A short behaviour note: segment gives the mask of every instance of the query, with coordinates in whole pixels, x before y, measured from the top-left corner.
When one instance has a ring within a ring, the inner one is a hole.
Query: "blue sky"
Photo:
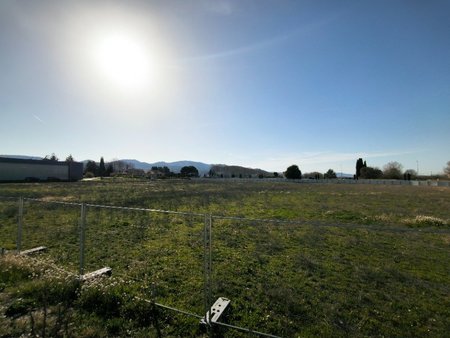
[[[5,0],[0,3],[0,154],[44,155],[55,153],[62,159],[71,153],[77,160],[133,158],[148,162],[190,160],[257,167],[271,171],[284,171],[290,164],[297,164],[304,172],[333,170],[353,173],[357,158],[363,157],[369,166],[381,167],[391,161],[398,161],[407,169],[418,169],[421,174],[441,172],[450,156],[450,1],[290,1],[284,0],[200,1],[20,1]],[[124,41],[110,47],[107,41]]]

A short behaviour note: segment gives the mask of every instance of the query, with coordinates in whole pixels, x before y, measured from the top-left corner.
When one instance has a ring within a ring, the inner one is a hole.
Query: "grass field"
[[[232,306],[225,321],[231,324],[283,337],[336,336],[445,337],[450,331],[450,189],[435,187],[317,184],[306,184],[259,181],[170,180],[152,181],[126,180],[104,180],[91,182],[32,184],[0,184],[0,194],[14,199],[0,199],[0,247],[14,249],[17,235],[18,198],[22,196],[39,200],[24,200],[22,249],[45,245],[50,249],[38,259],[54,263],[70,273],[59,273],[23,258],[7,255],[3,257],[0,279],[2,311],[9,315],[0,319],[0,337],[33,331],[79,336],[204,336],[196,318],[191,318],[132,300],[135,295],[199,315],[204,315],[205,297],[204,263],[209,254],[204,246],[205,214],[212,215],[211,252],[211,297],[213,301],[220,296],[230,298]],[[113,277],[81,286],[71,280],[71,274],[77,274],[79,267],[79,239],[80,205],[57,205],[54,201],[89,203],[86,220],[84,267],[87,272],[105,266],[113,267]],[[102,208],[96,204],[168,210],[195,214],[171,214],[138,210]],[[221,328],[216,334],[231,337],[247,336],[240,331]]]

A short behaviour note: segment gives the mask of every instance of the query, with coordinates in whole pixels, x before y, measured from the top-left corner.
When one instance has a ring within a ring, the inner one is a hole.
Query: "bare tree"
[[[133,169],[133,166],[123,161],[117,160],[113,160],[113,161],[109,163],[112,165],[113,169],[114,172],[119,173],[120,173],[128,169]]]
[[[447,164],[446,168],[445,166],[444,169],[444,173],[448,175],[450,178],[450,161],[448,161]]]
[[[383,177],[389,179],[402,179],[402,170],[403,166],[398,162],[388,162],[383,168]]]

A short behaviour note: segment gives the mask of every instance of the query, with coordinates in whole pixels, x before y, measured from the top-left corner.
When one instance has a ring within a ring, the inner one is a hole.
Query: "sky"
[[[191,160],[214,164],[238,165],[280,172],[295,163],[304,172],[333,170],[337,172],[354,173],[357,159],[361,157],[371,166],[382,168],[387,162],[398,161],[406,169],[419,169],[420,174],[439,173],[450,159],[450,1],[382,0],[325,1],[273,0],[59,1],[1,0],[0,5],[0,154],[44,156],[54,153],[62,160],[70,154],[77,160],[137,159],[145,162]]]

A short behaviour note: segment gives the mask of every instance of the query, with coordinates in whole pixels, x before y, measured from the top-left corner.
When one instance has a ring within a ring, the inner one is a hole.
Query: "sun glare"
[[[144,43],[129,35],[118,33],[103,37],[95,43],[94,50],[94,55],[96,67],[103,78],[112,85],[125,90],[143,90],[155,81],[155,74],[150,54]]]

